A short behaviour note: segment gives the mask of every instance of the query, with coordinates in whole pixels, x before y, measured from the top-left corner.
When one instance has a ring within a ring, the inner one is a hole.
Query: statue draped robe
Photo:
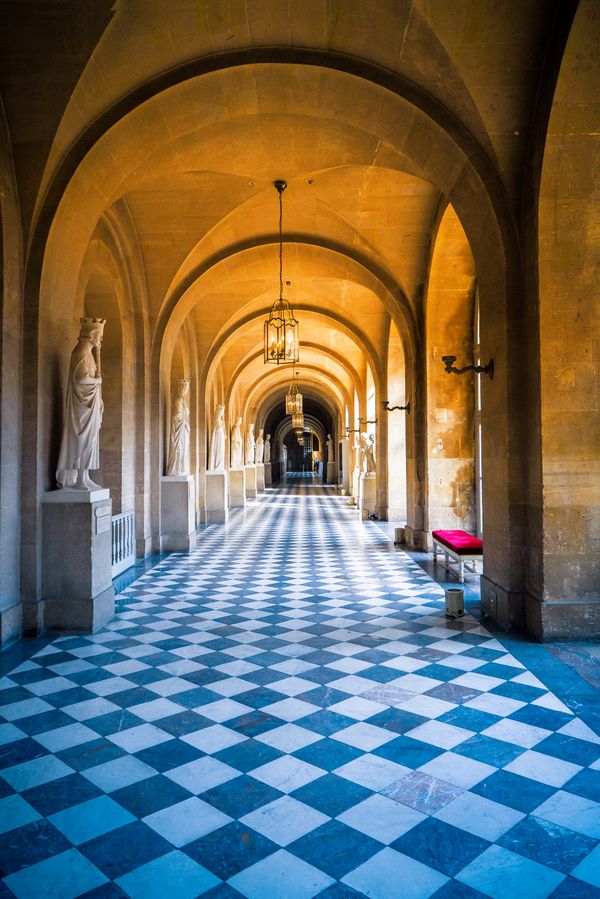
[[[175,401],[175,408],[171,423],[169,458],[167,472],[169,476],[184,476],[189,474],[189,440],[190,436],[189,415],[185,397],[179,395]]]
[[[61,488],[75,485],[78,470],[96,470],[100,468],[99,447],[99,433],[102,421],[103,407],[101,385],[101,378],[96,378],[97,366],[93,354],[89,349],[78,344],[72,353],[69,373],[62,440],[56,476],[57,482]]]

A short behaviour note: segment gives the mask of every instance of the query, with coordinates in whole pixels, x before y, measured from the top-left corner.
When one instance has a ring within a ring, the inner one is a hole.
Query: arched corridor
[[[10,821],[10,831],[0,836],[0,854],[6,894],[39,899],[88,894],[141,897],[186,896],[307,897],[330,896],[593,896],[600,888],[598,857],[600,834],[600,739],[587,722],[597,727],[600,709],[586,699],[586,683],[544,649],[490,632],[472,615],[447,620],[442,587],[374,522],[361,522],[345,499],[311,475],[292,474],[226,523],[206,526],[195,552],[168,555],[119,593],[117,618],[94,634],[52,639],[0,679],[0,788],[0,821]]]
[[[2,0],[0,21],[0,897],[135,897],[208,895],[211,899],[369,896],[408,899],[600,896],[600,403],[598,274],[600,11],[590,0]],[[444,590],[464,586],[467,616],[446,618]],[[433,556],[449,540],[458,548],[454,575]],[[459,586],[465,558],[477,566]]]

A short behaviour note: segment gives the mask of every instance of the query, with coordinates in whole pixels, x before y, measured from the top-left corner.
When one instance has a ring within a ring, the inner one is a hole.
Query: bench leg
[[[438,564],[437,563],[437,546],[434,541],[433,548],[433,553],[434,563]]]

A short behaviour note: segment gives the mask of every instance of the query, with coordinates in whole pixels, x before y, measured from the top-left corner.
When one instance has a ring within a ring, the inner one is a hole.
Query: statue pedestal
[[[272,486],[272,469],[270,461],[269,463],[264,463],[264,479],[265,487],[269,487]]]
[[[43,574],[44,628],[49,631],[83,633],[96,631],[115,615],[115,596],[112,584],[112,503],[108,489],[85,491],[65,488],[47,493],[43,500]]]
[[[360,471],[358,467],[354,467],[352,475],[352,484],[351,495],[349,501],[349,505],[360,506],[360,498],[361,482]]]
[[[245,468],[231,468],[228,473],[229,489],[229,504],[230,508],[243,508],[246,504],[245,479]]]
[[[253,464],[247,464],[245,467],[245,494],[247,499],[254,499],[257,495],[257,477],[256,466]]]
[[[215,471],[209,470],[206,474],[206,514],[205,519],[207,524],[216,523],[223,523],[227,522],[229,516],[228,501],[228,483],[227,472],[223,471]]]
[[[192,552],[196,546],[195,517],[195,485],[193,477],[189,476],[161,476],[161,550],[165,552]]]
[[[360,509],[364,519],[369,515],[376,513],[377,499],[377,480],[375,474],[367,474],[361,477],[362,484]]]
[[[256,471],[256,485],[257,493],[265,493],[265,468],[264,463],[258,463],[255,465]]]
[[[337,484],[337,467],[335,461],[328,461],[326,469],[326,484]]]

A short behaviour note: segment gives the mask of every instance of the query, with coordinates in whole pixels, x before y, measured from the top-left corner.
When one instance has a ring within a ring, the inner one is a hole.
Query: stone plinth
[[[245,494],[247,499],[254,499],[257,495],[257,480],[256,465],[250,464],[245,466]]]
[[[206,509],[205,516],[207,524],[214,523],[225,523],[228,519],[229,515],[228,498],[228,479],[227,472],[223,471],[215,471],[209,470],[206,474]]]
[[[335,461],[328,461],[326,469],[326,484],[337,484],[337,465]]]
[[[265,487],[269,487],[272,486],[272,470],[271,463],[264,463],[264,475]]]
[[[369,474],[361,477],[362,484],[360,510],[364,517],[368,517],[368,515],[376,513],[377,499],[377,481],[376,476]]]
[[[352,475],[352,481],[351,496],[349,501],[349,505],[360,506],[360,499],[361,481],[359,467],[354,467]]]
[[[96,631],[114,616],[115,600],[111,571],[112,553],[112,503],[108,489],[83,491],[67,488],[47,493],[43,500],[43,576],[44,628],[49,631],[83,633]]]
[[[256,465],[244,465],[244,469],[246,473],[246,499],[256,499]]]
[[[195,518],[195,485],[193,477],[189,476],[162,476],[161,481],[161,551],[186,552],[194,551],[196,545]]]
[[[246,504],[245,479],[245,468],[231,468],[228,473],[229,491],[229,508],[243,508]]]
[[[265,493],[265,468],[264,463],[258,463],[255,465],[256,471],[256,487],[257,493]]]

